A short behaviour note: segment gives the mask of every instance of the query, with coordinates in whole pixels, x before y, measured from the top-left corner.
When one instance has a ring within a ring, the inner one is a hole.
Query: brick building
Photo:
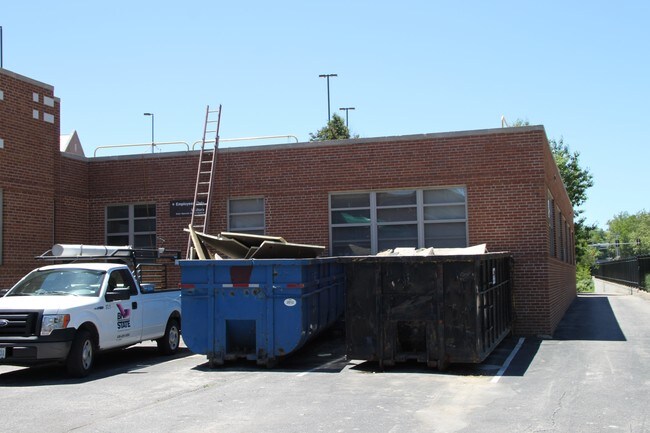
[[[221,149],[218,153],[217,172],[209,232],[244,231],[281,236],[291,242],[326,245],[330,255],[369,254],[396,246],[457,247],[486,243],[489,251],[510,251],[515,255],[514,297],[517,334],[551,334],[576,295],[573,232],[573,212],[542,126],[525,127]],[[36,264],[32,258],[58,243],[108,244],[161,247],[185,251],[189,218],[181,205],[192,200],[198,159],[197,151],[89,158],[59,149],[59,100],[53,96],[53,87],[0,69],[0,273],[0,288],[9,286]]]

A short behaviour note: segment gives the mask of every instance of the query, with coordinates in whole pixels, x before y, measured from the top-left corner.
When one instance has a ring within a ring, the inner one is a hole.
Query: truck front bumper
[[[0,364],[25,366],[56,361],[64,361],[67,357],[71,347],[75,332],[75,329],[66,329],[53,332],[51,336],[13,337],[8,337],[0,338]]]

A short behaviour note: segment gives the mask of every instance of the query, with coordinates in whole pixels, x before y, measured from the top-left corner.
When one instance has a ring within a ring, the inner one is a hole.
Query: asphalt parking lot
[[[0,408],[2,416],[0,431],[101,432],[168,432],[540,432],[650,431],[650,372],[650,300],[620,290],[601,289],[600,293],[578,296],[552,338],[509,338],[481,365],[453,365],[444,373],[410,362],[382,372],[376,364],[345,359],[344,336],[339,327],[327,332],[273,369],[260,368],[253,363],[237,362],[210,370],[205,357],[184,350],[169,359],[158,355],[154,344],[142,344],[120,352],[104,354],[97,361],[95,372],[84,380],[69,379],[61,368],[54,366],[31,368],[0,366]]]

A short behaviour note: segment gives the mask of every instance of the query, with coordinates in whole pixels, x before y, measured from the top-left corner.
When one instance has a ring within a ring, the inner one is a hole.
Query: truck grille
[[[30,311],[22,312],[4,312],[0,311],[0,337],[12,337],[16,336],[18,337],[35,335],[38,322],[39,312]]]

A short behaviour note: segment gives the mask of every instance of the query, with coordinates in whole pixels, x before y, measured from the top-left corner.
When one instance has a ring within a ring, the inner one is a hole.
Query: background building
[[[488,251],[511,251],[515,257],[514,298],[517,334],[551,334],[576,294],[572,209],[542,126],[525,127],[221,149],[218,154],[209,232],[244,231],[284,237],[289,242],[325,245],[330,255],[369,254],[396,246],[447,247],[487,244]],[[8,287],[37,264],[33,258],[56,243],[129,244],[138,247],[164,247],[185,252],[190,215],[183,211],[193,199],[199,151],[88,158],[68,139],[60,141],[58,99],[54,98],[52,87],[4,70],[0,72],[0,144],[0,194],[1,218],[0,287]]]

